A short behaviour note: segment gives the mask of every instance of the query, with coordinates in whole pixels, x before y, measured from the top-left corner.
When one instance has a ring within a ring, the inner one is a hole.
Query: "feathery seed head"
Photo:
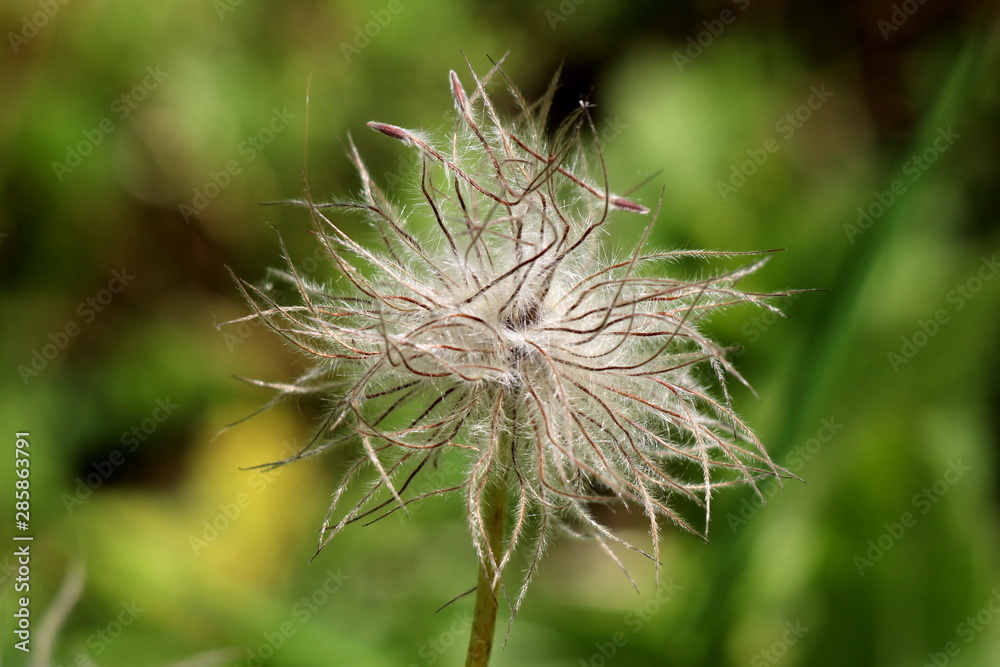
[[[669,275],[666,265],[680,258],[750,254],[644,250],[653,214],[636,249],[625,256],[611,257],[600,239],[614,212],[629,216],[649,214],[649,209],[609,191],[599,148],[593,161],[584,145],[595,129],[583,104],[547,139],[545,125],[553,88],[539,103],[529,104],[507,83],[522,115],[516,123],[504,121],[485,90],[490,79],[505,77],[498,64],[468,95],[454,71],[449,74],[457,115],[453,133],[442,143],[398,126],[374,122],[368,126],[416,150],[422,160],[411,193],[385,194],[370,175],[352,141],[347,148],[364,186],[358,200],[320,204],[305,196],[318,240],[347,283],[334,293],[300,275],[292,262],[284,277],[298,288],[301,304],[279,304],[267,291],[238,280],[259,319],[314,360],[310,371],[290,384],[263,384],[284,396],[317,392],[333,405],[314,442],[293,460],[333,447],[354,447],[357,454],[334,493],[320,548],[349,523],[406,508],[413,501],[447,493],[463,495],[476,552],[498,577],[517,546],[527,542],[532,553],[515,611],[547,538],[556,528],[596,539],[613,558],[610,543],[626,543],[595,517],[594,506],[620,501],[644,509],[653,540],[652,558],[659,564],[659,520],[665,518],[693,532],[703,534],[674,508],[682,496],[704,507],[706,532],[713,487],[788,474],[772,463],[751,430],[731,411],[723,374],[734,373],[720,348],[699,330],[702,319],[721,308],[745,302],[767,308],[766,295],[739,291],[735,284],[764,261],[695,281]],[[490,542],[484,522],[487,488],[500,486],[510,495],[509,527],[499,549]],[[362,213],[380,237],[377,250],[353,240],[329,215],[338,208]],[[462,480],[457,485],[414,492],[421,477],[452,455],[464,460]],[[339,502],[352,482],[372,473],[375,479],[357,504],[342,512]],[[705,387],[696,370],[708,363],[724,388],[720,399]],[[414,199],[408,208],[397,203],[408,195]]]

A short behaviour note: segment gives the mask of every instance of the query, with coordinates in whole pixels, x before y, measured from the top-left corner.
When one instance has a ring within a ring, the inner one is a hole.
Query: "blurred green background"
[[[664,189],[654,245],[739,250],[786,248],[747,284],[756,289],[825,288],[782,303],[789,320],[736,311],[711,323],[761,397],[733,385],[735,403],[780,462],[806,481],[768,488],[765,508],[746,487],[727,490],[714,505],[710,545],[668,527],[661,589],[647,561],[622,553],[640,593],[595,545],[562,539],[552,545],[496,664],[547,667],[769,665],[984,665],[1000,663],[1000,521],[998,483],[1000,283],[997,273],[1000,30],[993,2],[882,1],[828,5],[747,0],[717,2],[393,0],[326,2],[16,0],[0,7],[0,305],[3,311],[0,480],[0,657],[3,665],[29,664],[14,645],[14,433],[31,431],[33,656],[39,665],[310,665],[413,666],[463,664],[472,599],[434,610],[475,583],[475,561],[457,499],[418,507],[409,518],[349,530],[309,562],[342,460],[332,455],[265,474],[243,468],[276,459],[306,442],[323,406],[287,404],[220,435],[220,427],[253,412],[269,395],[231,376],[285,380],[303,365],[276,337],[251,327],[216,330],[213,325],[248,313],[224,267],[254,282],[281,263],[274,225],[305,269],[324,277],[303,211],[257,204],[301,194],[304,164],[315,195],[349,194],[359,185],[339,142],[351,133],[377,179],[390,186],[413,162],[405,148],[365,128],[367,120],[434,129],[450,109],[449,68],[471,86],[463,52],[479,73],[510,48],[504,69],[529,97],[538,96],[564,60],[556,117],[586,97],[595,103],[613,188],[621,193],[661,169],[634,197],[650,206]],[[639,236],[643,219],[624,215],[612,237],[623,248]],[[614,529],[642,541],[643,521],[617,516]],[[354,218],[342,222],[364,238]]]

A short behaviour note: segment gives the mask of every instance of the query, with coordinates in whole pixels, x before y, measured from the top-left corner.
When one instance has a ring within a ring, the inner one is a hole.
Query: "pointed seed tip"
[[[453,96],[456,104],[463,111],[468,104],[468,99],[460,80],[457,75],[453,70],[449,72]]]
[[[647,214],[651,211],[646,207],[619,196],[614,196],[610,198],[610,203],[618,208],[632,212],[643,214]]]
[[[393,138],[403,141],[409,141],[409,133],[405,130],[396,126],[384,123],[373,121],[367,123],[368,127]]]

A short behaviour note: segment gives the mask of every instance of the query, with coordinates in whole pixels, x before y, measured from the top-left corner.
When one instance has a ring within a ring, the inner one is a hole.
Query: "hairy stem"
[[[484,667],[488,665],[493,644],[498,607],[499,580],[494,587],[495,565],[485,558],[479,567],[474,613],[466,663],[466,667]],[[508,497],[509,496],[505,477],[488,486],[485,492],[485,507],[484,522],[490,549],[495,559],[499,560],[501,554]]]

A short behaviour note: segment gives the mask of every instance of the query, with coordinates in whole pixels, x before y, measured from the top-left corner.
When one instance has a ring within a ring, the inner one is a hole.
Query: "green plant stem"
[[[499,581],[494,587],[495,568],[492,562],[484,561],[479,566],[475,605],[466,663],[466,667],[486,667],[489,662],[494,638],[498,606]],[[502,479],[486,488],[484,523],[490,549],[496,559],[500,558],[503,540],[508,497],[506,479]]]

